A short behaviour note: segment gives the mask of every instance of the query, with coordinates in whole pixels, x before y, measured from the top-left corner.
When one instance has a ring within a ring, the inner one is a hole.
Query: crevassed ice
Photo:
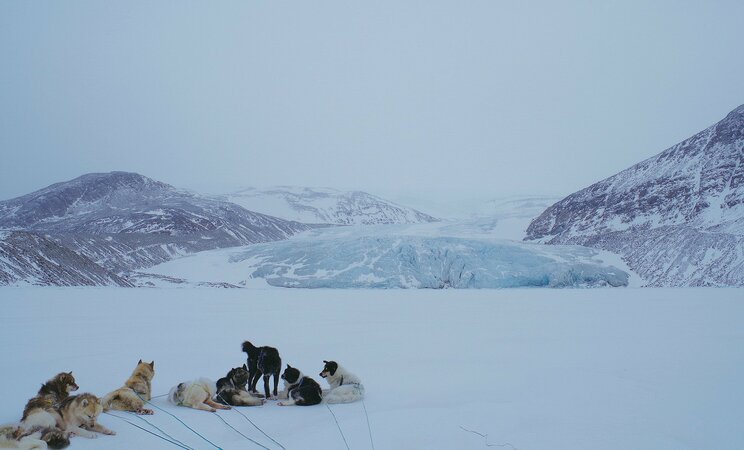
[[[572,246],[542,246],[512,242],[445,237],[397,236],[350,236],[343,239],[295,240],[250,246],[230,258],[232,263],[243,264],[252,277],[264,278],[270,285],[286,287],[319,288],[476,288],[627,286],[630,275],[618,268],[598,260],[596,252],[588,248]]]

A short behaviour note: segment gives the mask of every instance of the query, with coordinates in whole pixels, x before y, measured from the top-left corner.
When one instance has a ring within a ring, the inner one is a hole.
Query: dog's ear
[[[245,364],[242,365],[243,369],[247,370],[247,365]]]
[[[68,371],[68,375],[72,376],[73,374],[71,370],[69,373]]]
[[[287,369],[290,369],[291,367],[288,363],[287,365]]]
[[[142,359],[139,359],[138,364],[141,364],[143,362]]]
[[[149,364],[152,370],[153,368],[154,370],[154,360],[150,363]]]
[[[328,362],[329,361],[323,360],[323,363],[327,364]]]

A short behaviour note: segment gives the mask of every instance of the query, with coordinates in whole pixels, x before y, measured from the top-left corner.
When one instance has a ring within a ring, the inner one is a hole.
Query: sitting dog
[[[242,345],[242,349],[247,355],[247,366],[249,373],[249,392],[256,393],[256,385],[259,377],[263,375],[265,394],[266,399],[276,399],[278,387],[279,377],[281,370],[281,359],[276,348],[266,346],[260,347],[255,347],[250,341],[245,341]],[[274,375],[274,383],[273,396],[270,396],[269,383],[269,378]]]
[[[342,368],[336,361],[323,361],[325,364],[319,375],[327,380],[330,389],[324,397],[325,403],[350,403],[362,399],[364,395],[364,387],[358,377]]]
[[[104,396],[101,402],[104,411],[115,410],[129,411],[147,415],[153,414],[152,410],[144,408],[145,402],[151,400],[151,383],[154,376],[154,361],[150,363],[145,363],[140,359],[132,374],[122,387]]]
[[[38,438],[46,442],[49,448],[63,448],[69,445],[68,433],[64,432],[64,423],[58,410],[64,400],[68,398],[70,393],[75,391],[79,388],[71,371],[67,373],[62,372],[44,383],[36,396],[29,400],[25,406],[20,426],[15,433],[15,438],[20,439],[29,436],[38,434]]]
[[[216,392],[216,386],[211,380],[204,378],[200,378],[195,380],[181,383],[171,389],[168,395],[168,400],[172,403],[178,406],[183,406],[205,411],[214,412],[218,409],[231,409],[231,407],[216,403],[212,399]]]
[[[215,399],[220,403],[235,406],[259,406],[265,403],[265,399],[260,398],[252,395],[247,391],[246,386],[249,376],[245,363],[243,366],[231,369],[225,377],[219,379],[216,384],[216,395]]]
[[[288,365],[281,377],[284,381],[285,385],[285,389],[280,395],[281,398],[285,398],[288,400],[279,402],[278,405],[283,406],[296,405],[303,406],[307,406],[319,404],[322,400],[322,390],[319,384],[311,378],[303,375],[301,371]]]
[[[69,397],[60,405],[60,413],[62,417],[65,429],[69,434],[77,435],[91,439],[97,438],[99,433],[110,435],[115,435],[115,432],[97,423],[97,419],[103,410],[100,400],[94,395],[87,393]]]

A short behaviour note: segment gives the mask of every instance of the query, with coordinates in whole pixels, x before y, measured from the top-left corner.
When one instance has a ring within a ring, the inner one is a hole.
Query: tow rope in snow
[[[332,415],[343,440],[346,446],[347,450],[351,450],[341,428],[335,414],[333,412],[328,404],[327,403],[325,404],[327,408]]]
[[[192,448],[184,445],[178,441],[172,440],[157,434],[138,425],[134,423],[123,417],[113,414],[109,412],[105,412],[103,413],[124,421],[125,422],[156,437],[170,443],[175,446],[188,450],[196,450]]]
[[[373,443],[372,433],[370,425],[369,418],[364,400],[362,397],[362,403],[364,410],[366,418],[369,433],[370,441],[372,448],[372,450],[375,450],[374,441]]]
[[[162,412],[166,413],[175,419],[179,422],[185,427],[205,441],[214,447],[219,450],[224,450],[218,446],[198,432],[189,426],[183,421],[179,418],[173,414],[159,407],[150,401],[146,400],[140,396],[136,391],[135,393],[141,400],[157,409]]]
[[[467,429],[462,426],[459,427],[464,431],[475,434],[484,438],[485,444],[488,447],[509,447],[513,450],[519,450],[511,444],[510,443],[498,444],[492,443],[488,444],[488,434],[483,434],[479,432]]]
[[[262,448],[266,450],[271,450],[270,448],[263,445],[252,439],[241,432],[231,425],[223,418],[217,413],[215,412],[213,415],[220,419],[220,420],[243,437],[249,441]]]
[[[131,412],[127,412],[128,414],[129,415],[134,417],[146,423],[160,432],[165,436],[170,439],[184,446],[188,447],[182,442],[176,439],[157,426],[147,420],[143,417],[138,414]]]
[[[267,434],[259,427],[249,418],[244,414],[236,408],[232,408],[232,410],[236,412],[244,418],[254,427],[266,437],[273,442],[278,446],[284,450],[286,450],[286,448]],[[219,396],[224,402],[225,400],[220,394]]]

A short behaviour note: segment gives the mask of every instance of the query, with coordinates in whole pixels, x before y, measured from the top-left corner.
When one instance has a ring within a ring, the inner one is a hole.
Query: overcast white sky
[[[285,184],[358,189],[393,197],[428,196],[442,198],[528,194],[568,194],[659,152],[719,120],[744,100],[744,3],[740,1],[401,1],[152,1],[132,2],[5,0],[0,5],[0,199],[11,198],[84,173],[117,170],[133,171],[182,187],[215,193],[240,187]]]

